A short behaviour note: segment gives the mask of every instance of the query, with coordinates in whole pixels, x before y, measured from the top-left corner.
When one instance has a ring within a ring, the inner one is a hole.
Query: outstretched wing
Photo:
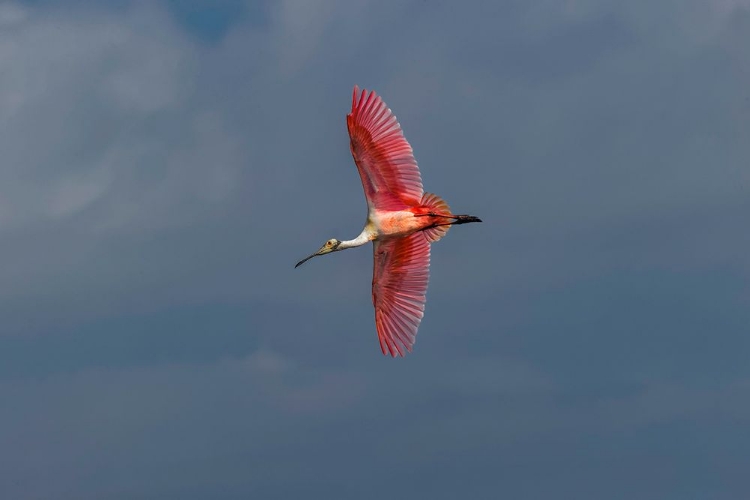
[[[419,169],[410,145],[405,139],[396,117],[375,92],[363,90],[360,95],[358,86],[354,86],[351,113],[347,115],[347,124],[350,137],[350,148],[361,178],[367,200],[368,206],[381,209],[401,209],[404,205],[415,206],[419,204],[423,193],[423,188]]]
[[[382,352],[386,354],[403,356],[406,351],[411,352],[420,322],[424,313],[429,276],[430,252],[430,245],[421,231],[402,238],[379,240],[374,241],[373,299],[375,311],[375,321]]]

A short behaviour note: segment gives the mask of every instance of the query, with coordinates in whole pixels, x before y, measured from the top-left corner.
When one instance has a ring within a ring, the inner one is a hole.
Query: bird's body
[[[374,209],[370,215],[366,228],[374,233],[377,239],[392,237],[402,237],[427,228],[436,224],[438,218],[429,216],[429,210],[424,207],[419,206],[415,207],[407,207],[402,210],[395,211]]]
[[[375,92],[360,91],[355,85],[351,112],[347,116],[351,151],[360,174],[368,206],[368,217],[364,229],[355,239],[342,241],[331,239],[316,253],[299,262],[296,267],[315,256],[364,245],[372,240],[374,254],[373,293],[376,327],[383,354],[402,355],[412,349],[419,324],[423,316],[429,275],[430,243],[441,239],[452,225],[482,221],[476,217],[467,215],[454,215],[445,201],[436,195],[423,192],[420,172],[410,146],[404,137],[395,116]]]
[[[381,238],[388,237],[402,237],[425,228],[426,227],[424,219],[415,217],[413,210],[404,210],[393,211],[383,210],[374,210],[371,216],[372,225],[374,226],[377,236]]]

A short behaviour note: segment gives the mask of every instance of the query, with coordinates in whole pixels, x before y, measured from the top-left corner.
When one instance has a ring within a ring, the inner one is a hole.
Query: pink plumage
[[[424,313],[429,276],[430,245],[422,232],[416,232],[401,238],[392,238],[374,242],[373,298],[377,331],[383,353],[390,353],[393,357],[397,354],[403,356],[406,350],[410,352],[415,341],[418,328]]]
[[[408,206],[418,205],[423,193],[422,183],[420,173],[410,145],[406,140],[395,116],[376,93],[363,90],[358,100],[358,87],[354,87],[351,113],[347,117],[348,130],[351,138],[350,147],[361,177],[368,203],[383,208],[400,205],[397,200]]]
[[[328,240],[317,252],[297,263],[296,267],[313,257],[373,242],[374,261],[372,291],[376,328],[382,352],[395,357],[412,351],[418,329],[424,314],[429,277],[430,245],[444,236],[451,225],[482,221],[478,217],[467,215],[454,215],[445,201],[431,193],[424,193],[420,172],[410,145],[406,140],[396,118],[377,93],[359,89],[354,86],[351,111],[347,116],[351,152],[360,175],[368,207],[368,220],[361,234],[353,240],[340,241],[335,239]]]

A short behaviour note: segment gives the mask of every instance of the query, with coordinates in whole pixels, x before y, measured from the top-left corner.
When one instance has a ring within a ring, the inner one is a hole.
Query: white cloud
[[[111,173],[104,169],[88,172],[81,176],[60,179],[49,195],[49,215],[55,218],[66,217],[74,214],[102,197],[106,192],[111,181]]]
[[[114,304],[135,290],[170,278],[162,275],[165,265],[148,256],[154,248],[138,246],[138,241],[177,228],[204,227],[237,201],[255,139],[244,136],[217,103],[231,101],[234,96],[223,96],[199,85],[207,81],[204,64],[208,53],[153,4],[138,3],[119,12],[103,10],[86,11],[80,5],[68,11],[2,3],[0,19],[6,26],[0,33],[0,177],[0,236],[10,244],[3,246],[0,297],[58,296],[61,301],[78,301],[89,294]],[[83,299],[91,306],[74,314],[96,317],[98,300]],[[148,265],[156,269],[145,284],[140,277]],[[129,241],[130,251],[114,241]]]
[[[4,151],[0,196],[5,200],[4,227],[37,224],[47,217],[70,217],[97,203],[96,219],[103,225],[124,224],[168,225],[180,218],[179,208],[186,203],[201,203],[203,199],[220,200],[231,194],[235,172],[241,166],[242,152],[232,143],[237,141],[221,115],[195,107],[200,51],[160,10],[142,6],[134,7],[119,16],[114,13],[56,12],[52,17],[42,10],[12,5],[11,10],[16,27],[0,34],[0,71],[4,76],[0,85],[0,147]]]
[[[0,4],[0,26],[2,26],[6,29],[21,23],[27,18],[27,10],[18,4],[11,2],[4,2]]]

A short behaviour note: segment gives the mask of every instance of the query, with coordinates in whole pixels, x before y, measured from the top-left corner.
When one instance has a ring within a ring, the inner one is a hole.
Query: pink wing
[[[422,233],[418,232],[403,238],[380,240],[374,241],[373,300],[375,311],[375,321],[382,352],[391,356],[404,355],[406,350],[411,352],[420,322],[424,313],[429,276],[430,252],[430,245]]]
[[[356,85],[353,92],[352,111],[347,117],[347,124],[350,137],[350,147],[362,181],[368,206],[383,209],[401,209],[404,205],[411,206],[419,205],[423,192],[423,188],[420,173],[410,145],[404,137],[397,119],[379,96],[373,91],[368,93],[365,89],[359,96],[359,90]]]

